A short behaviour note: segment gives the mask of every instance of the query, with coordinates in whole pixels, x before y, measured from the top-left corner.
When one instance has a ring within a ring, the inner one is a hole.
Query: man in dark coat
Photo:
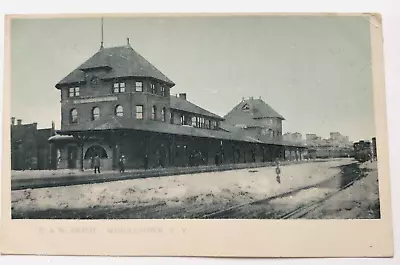
[[[123,173],[124,173],[125,169],[125,156],[123,155],[121,155],[119,160],[119,164],[120,172]]]
[[[97,171],[98,173],[102,173],[100,171],[100,158],[97,154],[94,159],[94,171],[96,175]]]

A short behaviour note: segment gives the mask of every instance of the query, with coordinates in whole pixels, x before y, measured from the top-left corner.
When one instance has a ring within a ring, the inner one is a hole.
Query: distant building
[[[318,139],[319,137],[315,134],[306,134],[306,141],[313,141]]]
[[[288,132],[283,135],[283,140],[285,141],[299,143],[303,141],[303,139],[302,134],[297,132],[293,133]]]
[[[348,147],[352,146],[352,144],[349,140],[349,138],[348,136],[344,136],[338,132],[331,132],[330,134],[329,143],[330,145],[340,147]]]
[[[251,97],[247,99],[244,99],[230,111],[225,115],[224,119],[224,123],[232,125],[246,129],[247,131],[262,135],[274,140],[282,140],[282,122],[285,118],[277,112],[260,98],[255,99]]]
[[[18,119],[15,125],[15,118],[12,116],[11,123],[11,166],[12,170],[46,169],[54,169],[56,166],[57,152],[54,146],[52,146],[47,139],[55,134],[54,123],[52,128],[41,129],[37,129],[37,123],[27,124],[22,124],[22,120]]]

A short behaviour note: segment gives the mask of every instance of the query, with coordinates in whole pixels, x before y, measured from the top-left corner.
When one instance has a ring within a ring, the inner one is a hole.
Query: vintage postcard
[[[382,42],[382,18],[376,14],[166,14],[100,15],[7,16],[6,23],[5,78],[3,112],[2,210],[0,226],[0,251],[5,254],[184,256],[259,257],[387,257],[393,255],[387,132]]]

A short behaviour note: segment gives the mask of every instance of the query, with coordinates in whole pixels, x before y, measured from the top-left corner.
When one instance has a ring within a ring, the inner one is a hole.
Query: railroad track
[[[323,198],[315,202],[312,202],[303,206],[298,207],[295,209],[285,213],[277,218],[278,219],[297,219],[302,217],[311,212],[322,205],[322,204],[330,198],[336,195],[350,186],[356,181],[363,177],[363,174],[362,174],[341,188],[336,191],[332,192]]]
[[[345,185],[337,190],[330,193],[326,196],[318,201],[314,201],[305,205],[302,205],[293,209],[282,214],[278,215],[276,211],[271,211],[265,214],[268,217],[275,217],[273,219],[293,219],[300,218],[304,216],[308,213],[314,210],[323,204],[327,200],[332,197],[344,190],[350,186],[356,181],[360,179],[365,175],[360,171],[356,172],[352,171],[352,172],[334,176],[333,178],[329,179],[329,181],[337,177],[346,177],[350,175],[359,173],[359,175],[355,178],[350,181]],[[298,189],[278,195],[274,196],[264,199],[256,200],[246,203],[229,207],[224,209],[220,209],[216,211],[199,216],[198,218],[206,219],[215,218],[222,218],[228,214],[237,211],[246,206],[258,204],[268,203],[276,199],[280,198],[285,197],[298,192],[302,190],[318,186],[318,184]]]

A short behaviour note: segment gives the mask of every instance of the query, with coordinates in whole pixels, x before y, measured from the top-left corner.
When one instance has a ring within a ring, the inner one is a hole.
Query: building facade
[[[124,155],[127,168],[143,168],[189,166],[228,163],[240,163],[270,161],[285,157],[285,148],[303,148],[294,146],[286,147],[282,142],[282,117],[262,102],[250,100],[239,104],[241,110],[252,108],[256,105],[269,115],[256,115],[252,118],[254,125],[242,129],[232,110],[225,119],[188,101],[185,92],[172,97],[170,91],[175,84],[167,77],[134,50],[128,42],[127,46],[103,48],[59,82],[56,87],[61,92],[61,129],[58,134],[50,139],[60,153],[58,168],[75,168],[88,169],[93,167],[93,156],[100,155],[102,167],[109,170],[117,168],[119,158]],[[222,126],[230,126],[235,128],[226,129]]]
[[[22,120],[18,119],[16,124],[13,116],[11,122],[11,170],[33,170],[55,169],[56,165],[57,151],[54,146],[49,143],[48,139],[55,134],[54,123],[52,128],[42,129],[37,129],[37,123],[27,124],[22,124]]]

